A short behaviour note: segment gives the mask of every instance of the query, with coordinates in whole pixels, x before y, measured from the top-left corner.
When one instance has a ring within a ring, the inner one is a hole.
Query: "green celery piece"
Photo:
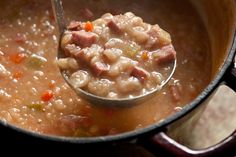
[[[33,109],[37,111],[43,111],[43,104],[31,104],[27,106],[29,109]]]
[[[124,50],[127,56],[128,55],[130,57],[134,57],[140,50],[140,46],[136,44],[130,43],[131,44],[127,44],[125,47],[125,50]]]
[[[33,54],[28,58],[28,62],[26,63],[28,63],[28,67],[35,69],[38,69],[42,67],[47,61],[47,59],[38,55],[34,54]]]

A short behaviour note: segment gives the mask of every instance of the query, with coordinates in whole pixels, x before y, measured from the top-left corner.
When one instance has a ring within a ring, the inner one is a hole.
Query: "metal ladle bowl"
[[[175,59],[172,63],[170,72],[166,80],[162,82],[162,84],[157,86],[156,89],[149,92],[145,94],[137,96],[130,98],[124,98],[114,99],[103,97],[97,96],[79,88],[75,89],[71,83],[70,84],[69,76],[67,75],[65,70],[60,69],[60,71],[63,77],[69,86],[75,91],[77,95],[83,98],[94,105],[99,105],[111,107],[129,107],[135,105],[140,104],[145,101],[146,101],[157,94],[169,81],[172,77],[174,73],[176,68],[177,60]],[[64,58],[65,56],[63,51],[62,50],[60,45],[63,34],[66,30],[66,23],[64,17],[64,13],[63,9],[62,2],[61,0],[51,0],[52,5],[55,17],[57,22],[60,35],[59,42],[57,58]]]

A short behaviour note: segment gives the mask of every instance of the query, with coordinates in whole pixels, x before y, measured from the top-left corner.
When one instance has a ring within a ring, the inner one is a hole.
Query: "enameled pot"
[[[0,129],[2,133],[2,140],[10,141],[14,139],[14,141],[22,141],[42,143],[57,143],[76,144],[83,148],[88,146],[97,145],[101,146],[104,144],[116,143],[122,141],[128,141],[137,142],[143,145],[155,153],[157,151],[162,150],[176,156],[219,156],[225,152],[233,152],[233,148],[236,144],[236,133],[233,134],[219,144],[204,150],[191,150],[174,141],[173,139],[177,139],[181,140],[182,137],[187,136],[193,125],[200,117],[206,106],[208,101],[214,93],[215,89],[222,84],[224,84],[236,91],[236,68],[234,63],[234,59],[236,50],[236,38],[235,34],[236,26],[236,0],[191,0],[201,15],[209,34],[213,59],[213,73],[208,75],[212,75],[212,81],[196,99],[184,107],[183,110],[173,115],[161,122],[142,129],[116,135],[100,137],[82,138],[59,137],[39,134],[18,128],[10,124],[1,122]]]

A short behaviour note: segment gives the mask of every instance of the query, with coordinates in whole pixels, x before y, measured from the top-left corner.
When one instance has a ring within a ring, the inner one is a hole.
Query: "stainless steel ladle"
[[[142,103],[142,102],[146,101],[155,95],[160,91],[160,87],[161,87],[165,86],[172,77],[175,71],[176,67],[177,60],[175,59],[170,67],[172,68],[166,80],[162,82],[161,86],[158,85],[155,90],[153,90],[148,93],[138,96],[130,98],[111,99],[111,98],[102,97],[95,95],[92,94],[79,88],[75,89],[72,84],[71,84],[68,76],[65,71],[61,70],[61,73],[63,77],[70,87],[81,97],[92,103],[94,105],[101,105],[111,107],[128,107]],[[62,0],[51,0],[52,5],[54,13],[58,26],[60,38],[59,39],[58,53],[57,58],[61,58],[65,57],[64,53],[61,49],[60,42],[61,44],[61,39],[63,34],[66,30],[66,23],[64,17],[64,12],[62,4]]]

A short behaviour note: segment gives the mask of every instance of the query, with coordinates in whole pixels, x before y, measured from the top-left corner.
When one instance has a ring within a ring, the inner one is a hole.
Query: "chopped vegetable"
[[[138,52],[141,48],[140,46],[135,43],[131,42],[133,43],[130,43],[124,44],[124,47],[123,52],[127,53],[125,54],[128,55],[130,57],[134,57]]]
[[[18,80],[18,79],[22,78],[23,74],[23,72],[19,71],[17,73],[16,71],[13,75],[13,78]]]
[[[85,26],[85,30],[88,32],[92,32],[94,28],[93,24],[89,21],[87,22],[86,22]]]
[[[10,59],[13,63],[18,64],[22,63],[25,58],[26,58],[26,54],[20,53],[16,53],[18,54],[14,54],[10,56]]]
[[[149,59],[148,52],[149,51],[143,51],[142,54],[142,59],[145,61]]]
[[[27,106],[29,109],[33,109],[37,111],[43,111],[43,104],[31,104]]]
[[[29,57],[28,61],[28,65],[30,68],[37,69],[43,66],[47,61],[48,60],[43,57],[35,54],[33,54]]]
[[[47,90],[42,94],[41,99],[44,101],[50,101],[53,97],[53,92],[51,90]]]

